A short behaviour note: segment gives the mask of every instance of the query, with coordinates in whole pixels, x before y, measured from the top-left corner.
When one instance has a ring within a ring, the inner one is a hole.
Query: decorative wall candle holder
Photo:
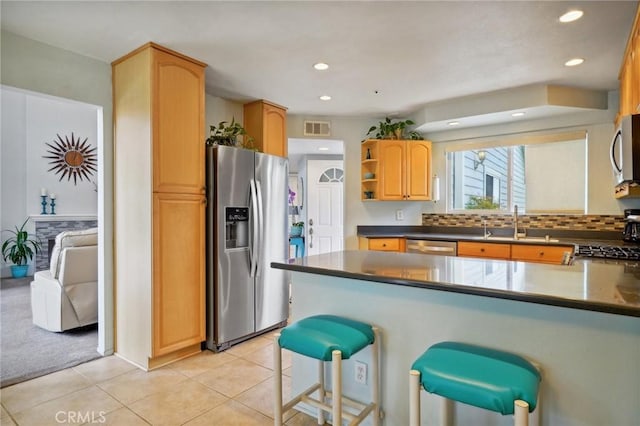
[[[42,209],[41,213],[42,215],[46,215],[47,213],[46,209],[47,205],[47,196],[45,195],[41,195],[41,203]]]

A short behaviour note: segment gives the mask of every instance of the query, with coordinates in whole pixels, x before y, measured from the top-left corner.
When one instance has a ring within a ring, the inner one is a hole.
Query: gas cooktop
[[[578,245],[578,248],[575,254],[577,256],[602,258],[617,259],[640,260],[640,246],[618,246],[596,245]]]

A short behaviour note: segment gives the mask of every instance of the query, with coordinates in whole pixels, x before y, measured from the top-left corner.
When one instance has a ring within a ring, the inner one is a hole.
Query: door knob
[[[312,226],[313,226],[313,219],[309,219],[309,225]]]

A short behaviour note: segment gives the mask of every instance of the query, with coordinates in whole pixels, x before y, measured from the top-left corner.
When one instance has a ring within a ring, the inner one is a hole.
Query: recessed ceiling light
[[[320,147],[319,146],[318,151],[327,151],[330,149],[327,147]]]
[[[313,67],[317,70],[321,71],[326,70],[329,68],[329,65],[325,63],[320,62],[313,65]]]
[[[516,113],[511,113],[512,117],[517,117],[524,116],[525,114],[525,112],[514,112]]]
[[[331,96],[327,95],[323,95],[319,97],[320,99],[321,100],[326,101],[331,100]]]
[[[449,124],[447,125],[451,126],[455,126],[461,124],[457,121],[452,121],[447,123]]]
[[[565,23],[567,23],[575,21],[581,18],[584,14],[582,10],[572,10],[568,12],[559,17],[560,22]]]
[[[568,67],[576,66],[581,64],[585,61],[584,60],[583,58],[575,58],[568,60],[564,65]]]

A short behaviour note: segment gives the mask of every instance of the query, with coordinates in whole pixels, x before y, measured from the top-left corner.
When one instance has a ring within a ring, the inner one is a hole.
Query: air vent
[[[321,136],[325,137],[330,136],[330,122],[326,121],[304,121],[304,136]]]

